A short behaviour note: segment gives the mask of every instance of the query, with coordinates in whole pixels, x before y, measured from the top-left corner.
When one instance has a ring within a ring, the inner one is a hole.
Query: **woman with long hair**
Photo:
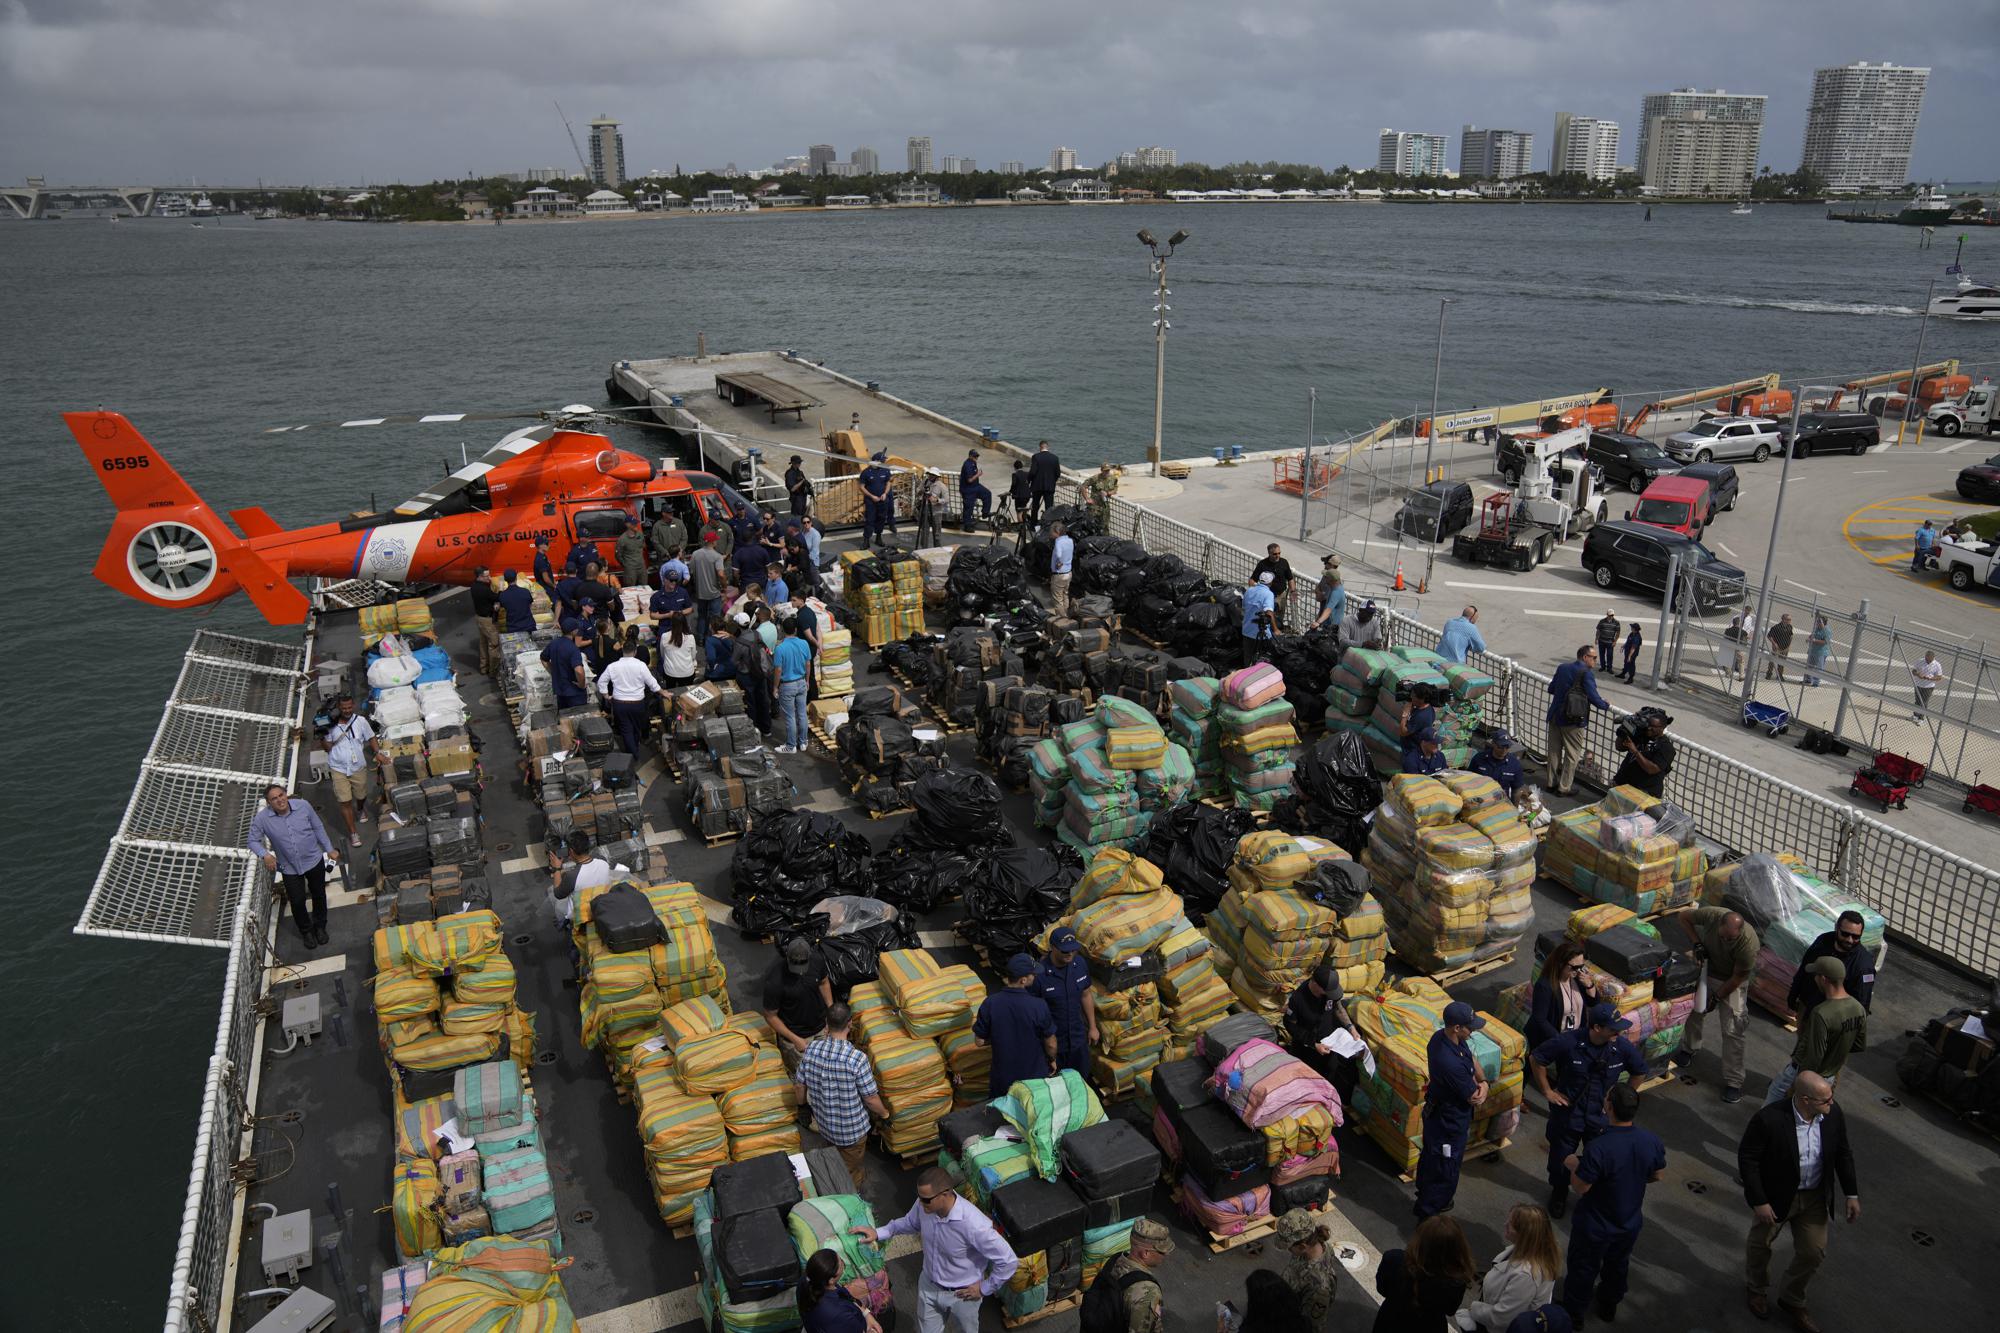
[[[818,1250],[805,1264],[797,1295],[805,1333],[881,1333],[880,1325],[873,1314],[861,1304],[850,1287],[838,1283],[842,1259],[834,1249]]]
[[[1383,1301],[1373,1325],[1374,1333],[1430,1333],[1447,1330],[1477,1272],[1463,1229],[1447,1214],[1435,1214],[1420,1222],[1405,1248],[1384,1253],[1375,1281]]]
[[[662,627],[657,647],[662,685],[668,689],[682,688],[694,683],[696,672],[696,644],[687,627],[687,612],[674,612]]]
[[[1457,1327],[1467,1333],[1505,1333],[1516,1316],[1550,1302],[1561,1266],[1561,1255],[1554,1227],[1548,1213],[1537,1204],[1516,1204],[1509,1212],[1502,1232],[1507,1245],[1500,1250],[1481,1282],[1479,1293],[1456,1314]]]
[[[1328,1227],[1303,1208],[1294,1208],[1278,1218],[1274,1226],[1277,1239],[1289,1248],[1291,1259],[1282,1276],[1298,1298],[1301,1309],[1309,1324],[1316,1329],[1324,1325],[1333,1303],[1341,1265],[1331,1248],[1331,1236]]]
[[[1524,1032],[1531,1051],[1562,1032],[1582,1028],[1589,1008],[1598,998],[1596,989],[1587,979],[1581,943],[1566,938],[1549,953],[1531,990],[1529,1019]]]

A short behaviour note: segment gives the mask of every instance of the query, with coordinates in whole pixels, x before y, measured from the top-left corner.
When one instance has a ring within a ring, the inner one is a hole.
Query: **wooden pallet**
[[[708,848],[716,848],[728,845],[737,841],[743,836],[742,832],[733,830],[719,835],[708,835],[697,832],[695,834]]]
[[[879,1133],[873,1136],[877,1146],[884,1156],[896,1161],[903,1170],[911,1171],[935,1165],[938,1161],[940,1149],[936,1147],[929,1148],[914,1154],[900,1154],[890,1151]]]
[[[815,724],[808,727],[811,740],[819,745],[830,755],[838,755],[832,736],[821,727]]]
[[[1499,1156],[1511,1143],[1511,1137],[1497,1141],[1489,1141],[1468,1146],[1461,1159],[1463,1164]],[[1413,1184],[1416,1178],[1416,1171],[1411,1171],[1399,1174],[1398,1179],[1405,1184]]]
[[[1448,988],[1452,985],[1509,966],[1515,959],[1515,949],[1510,948],[1501,954],[1457,967],[1429,974],[1439,985]]]
[[[1221,1254],[1270,1239],[1275,1235],[1276,1216],[1268,1216],[1253,1223],[1240,1232],[1229,1234],[1216,1233],[1205,1228],[1196,1228],[1196,1234],[1202,1237],[1212,1253]],[[1328,1208],[1307,1210],[1310,1216],[1319,1217],[1331,1210]],[[1175,1202],[1179,1204],[1179,1191],[1177,1187],[1173,1195]]]
[[[1058,1302],[1050,1302],[1031,1314],[1018,1317],[1003,1317],[1003,1327],[1011,1330],[1035,1323],[1061,1313],[1065,1313],[1080,1307],[1085,1293],[1078,1291]]]
[[[1789,1009],[1780,1008],[1765,1001],[1753,991],[1748,996],[1751,1003],[1762,1009],[1776,1020],[1785,1031],[1794,1033],[1798,1032],[1798,1022]]]
[[[906,805],[886,810],[865,809],[864,812],[870,820],[876,821],[888,819],[911,813],[915,807]]]
[[[934,705],[925,687],[920,685],[902,669],[892,667],[889,672],[913,702],[917,703],[929,720],[929,725],[947,736],[972,733],[973,728],[954,724]]]
[[[1681,1081],[1682,1076],[1670,1069],[1649,1076],[1633,1084],[1634,1091],[1642,1093],[1673,1083]]]

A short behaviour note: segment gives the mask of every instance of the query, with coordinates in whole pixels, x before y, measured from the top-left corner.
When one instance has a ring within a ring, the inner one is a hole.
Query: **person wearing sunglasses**
[[[1582,943],[1565,938],[1550,951],[1530,992],[1530,1015],[1524,1034],[1531,1051],[1566,1031],[1581,1031],[1585,1025],[1585,1016],[1598,997],[1585,966]]]
[[[1865,920],[1859,912],[1850,909],[1841,913],[1833,930],[1819,935],[1804,953],[1790,989],[1787,1005],[1803,1026],[1804,1021],[1823,996],[1808,969],[1818,959],[1828,957],[1838,958],[1845,967],[1845,990],[1847,995],[1858,1001],[1865,1011],[1872,1011],[1872,992],[1877,973],[1877,959],[1874,951],[1864,945]]]
[[[917,1333],[941,1333],[948,1318],[960,1333],[978,1333],[981,1302],[1005,1284],[1019,1266],[1019,1259],[982,1211],[957,1193],[951,1175],[940,1167],[929,1168],[918,1177],[915,1203],[908,1213],[879,1227],[853,1227],[853,1234],[884,1245],[900,1234],[917,1233],[924,1255],[918,1292]]]

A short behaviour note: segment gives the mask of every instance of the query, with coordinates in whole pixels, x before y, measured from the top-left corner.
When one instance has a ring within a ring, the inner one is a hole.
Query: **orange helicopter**
[[[242,589],[272,625],[300,624],[311,610],[308,598],[288,581],[293,577],[471,584],[476,568],[532,570],[537,538],[548,537],[558,565],[576,540],[611,540],[627,527],[672,511],[692,532],[756,509],[721,478],[706,472],[669,469],[574,425],[603,414],[586,406],[553,414],[553,422],[512,431],[480,457],[394,509],[288,531],[257,506],[228,511],[238,536],[122,414],[101,411],[66,413],[66,422],[118,511],[93,573],[100,581],[141,602],[172,609],[209,605]]]

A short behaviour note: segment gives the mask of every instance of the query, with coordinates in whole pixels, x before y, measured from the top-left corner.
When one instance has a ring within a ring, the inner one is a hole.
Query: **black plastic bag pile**
[[[853,985],[875,980],[879,974],[879,956],[886,952],[918,946],[916,922],[892,904],[873,897],[833,896],[814,903],[801,922],[777,931],[776,942],[781,949],[793,936],[807,938],[827,967],[830,983],[837,999],[844,1000]]]
[[[977,876],[982,859],[1013,844],[1012,835],[1000,819],[1000,788],[987,773],[947,768],[921,776],[909,787],[908,798],[913,814],[902,830],[888,841],[876,858],[875,896],[921,914],[962,895],[969,876]]]
[[[1272,811],[1273,825],[1286,831],[1326,837],[1353,856],[1359,857],[1369,834],[1363,819],[1384,800],[1384,785],[1375,771],[1368,750],[1357,734],[1343,730],[1328,733],[1309,748],[1299,751],[1295,758],[1292,795],[1282,799]]]
[[[1166,641],[1175,655],[1199,658],[1213,663],[1219,670],[1232,669],[1241,659],[1241,594],[1237,590],[1212,587],[1181,606],[1175,613]]]
[[[777,811],[752,824],[734,850],[731,867],[732,920],[746,933],[760,935],[803,923],[812,903],[841,894],[852,885],[869,883],[873,877],[873,852],[866,840],[830,815],[797,809]]]
[[[1027,599],[1025,564],[1021,556],[1004,546],[963,544],[955,549],[947,572],[946,591],[953,624],[979,624],[988,616],[1004,614]]]
[[[907,914],[920,915],[933,911],[941,904],[963,897],[967,885],[977,873],[974,858],[952,850],[912,844],[900,834],[890,840],[874,858],[873,896],[894,904]]]
[[[1190,800],[1156,816],[1140,854],[1160,867],[1167,884],[1182,897],[1187,917],[1198,925],[1215,909],[1228,887],[1226,871],[1234,856],[1239,839],[1256,827],[1256,813],[1238,809],[1220,809]]]
[[[846,576],[850,586],[890,582],[893,576],[889,561],[879,554],[871,556],[846,567]]]
[[[1073,543],[1080,543],[1098,532],[1089,509],[1075,506],[1059,506],[1047,510],[1020,553],[1027,571],[1038,582],[1046,583],[1049,578],[1053,541],[1049,525],[1061,521]]]
[[[1082,873],[1082,861],[1069,845],[1057,842],[1053,847],[1006,847],[983,856],[964,892],[967,918],[959,929],[968,942],[985,950],[990,964],[997,964],[1016,953],[1029,951],[1044,929],[1067,910],[1070,892]]]
[[[1332,667],[1339,662],[1340,648],[1337,633],[1323,629],[1300,634],[1279,635],[1270,642],[1268,661],[1278,668],[1286,683],[1286,698],[1293,706],[1298,722],[1315,726],[1323,723],[1327,707],[1326,692],[1331,680]]]
[[[993,765],[1001,785],[1016,790],[1026,787],[1029,778],[1028,751],[1042,739],[1052,735],[1057,719],[1059,696],[1047,687],[1026,684],[1016,678],[1002,689],[1000,679],[984,682],[983,691],[988,697],[998,694],[992,705],[981,709],[978,724],[979,750]],[[1070,700],[1079,716],[1082,710],[1081,700]]]
[[[943,640],[939,636],[927,634],[914,634],[903,640],[886,644],[877,654],[874,665],[875,673],[900,672],[920,689],[928,686],[934,673],[934,647]]]

